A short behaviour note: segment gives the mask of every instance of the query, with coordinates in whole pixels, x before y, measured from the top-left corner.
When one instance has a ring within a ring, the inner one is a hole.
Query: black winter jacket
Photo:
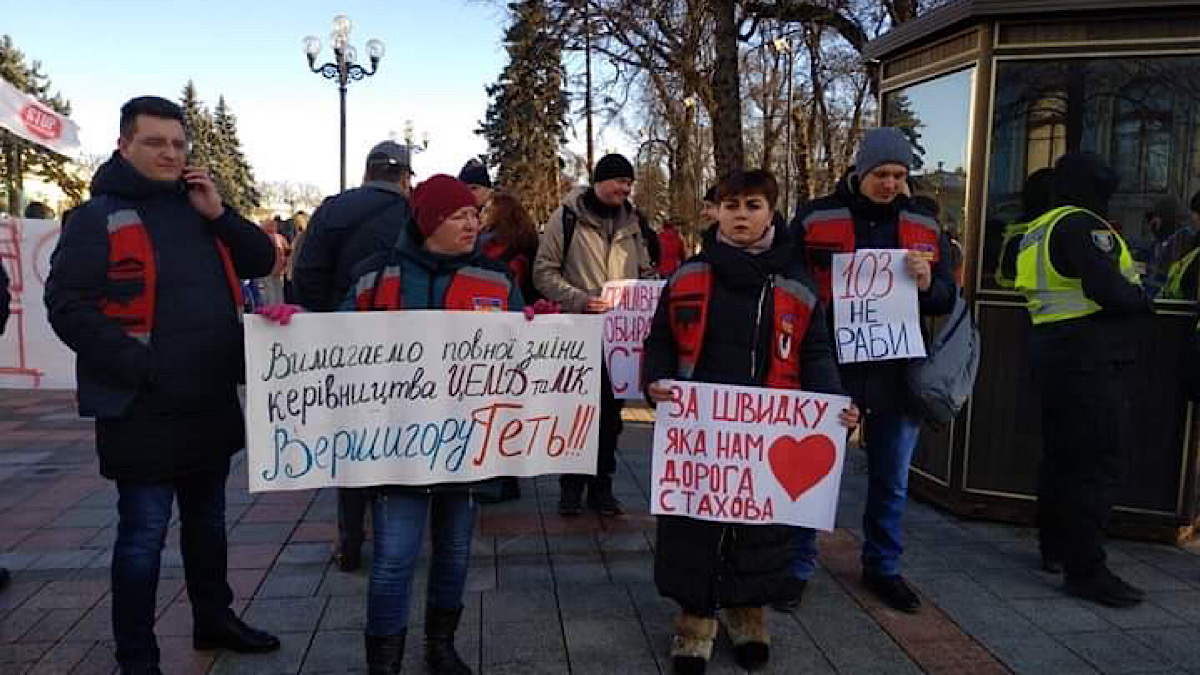
[[[902,208],[934,218],[937,214],[922,209],[903,195],[886,205],[875,204],[859,193],[856,179],[847,174],[838,184],[834,193],[810,202],[795,215],[791,226],[800,260],[807,261],[802,222],[811,212],[848,207],[854,219],[855,243],[857,249],[899,249],[898,219]],[[909,412],[904,375],[906,361],[895,360],[841,365],[840,370],[843,385],[864,412],[886,413]],[[957,290],[951,266],[951,245],[944,235],[940,238],[938,261],[932,265],[932,280],[930,288],[918,295],[921,314],[925,316],[947,315],[953,308]],[[828,330],[832,331],[832,307],[829,307]]]
[[[1119,270],[1119,246],[1100,246],[1115,241],[1104,236],[1108,229],[1108,224],[1087,213],[1075,213],[1064,218],[1056,224],[1050,238],[1049,249],[1052,265],[1064,276],[1080,279],[1086,296],[1101,306],[1102,311],[1081,318],[1035,326],[1031,333],[1031,354],[1035,367],[1087,368],[1104,363],[1129,363],[1135,360],[1138,335],[1152,309],[1151,302],[1142,287],[1126,280]],[[1119,185],[1119,177],[1099,156],[1089,153],[1073,153],[1063,157],[1056,166],[1054,178],[1056,204],[1086,208],[1101,217],[1107,217],[1109,201]]]
[[[373,181],[326,199],[314,213],[306,231],[302,247],[295,255],[293,282],[299,303],[311,311],[337,311],[352,284],[355,267],[371,255],[391,249],[411,216],[410,206],[405,196],[391,183]]]
[[[161,480],[215,468],[243,445],[243,425],[236,388],[244,373],[242,331],[236,306],[217,247],[217,237],[229,248],[236,272],[243,279],[268,275],[274,263],[275,248],[263,231],[228,208],[220,218],[211,222],[193,208],[180,184],[148,180],[116,153],[94,174],[91,199],[69,217],[53,255],[45,295],[50,323],[63,342],[75,352],[80,414],[97,418],[97,442],[102,474],[112,479]],[[135,208],[153,245],[157,274],[153,330],[148,346],[136,340],[100,310],[102,301],[118,297],[120,289],[109,283],[107,219],[116,209]]]
[[[790,570],[793,559],[794,528],[785,526],[728,524],[675,516],[658,516],[655,555],[655,582],[661,594],[678,602],[688,613],[707,616],[720,607],[761,606],[776,600],[796,597],[799,585]],[[794,255],[794,244],[787,232],[779,227],[771,249],[756,256],[717,240],[715,225],[703,235],[701,253],[689,261],[706,261],[713,267],[714,281],[703,345],[694,373],[694,380],[722,384],[763,386],[771,337],[772,308],[768,302],[757,319],[760,294],[770,275],[780,275],[801,281],[817,292]],[[802,389],[809,391],[838,394],[843,392],[825,324],[825,311],[817,308],[800,343]],[[644,349],[643,382],[677,378],[678,357],[668,314],[669,291],[663,290]],[[752,354],[761,355],[754,364]]]

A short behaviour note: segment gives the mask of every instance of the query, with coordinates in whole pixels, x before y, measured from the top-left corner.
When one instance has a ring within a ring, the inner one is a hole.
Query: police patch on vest
[[[778,358],[782,360],[786,360],[790,357],[790,353],[793,345],[795,326],[795,316],[791,314],[786,314],[780,318],[779,334],[777,338],[777,344]]]
[[[474,311],[484,311],[488,312],[501,311],[502,305],[501,299],[495,297],[475,296],[473,299],[473,305]]]
[[[1114,251],[1115,247],[1115,242],[1114,233],[1108,229],[1098,230],[1091,231],[1091,237],[1094,245],[1100,250],[1106,253],[1110,253]]]

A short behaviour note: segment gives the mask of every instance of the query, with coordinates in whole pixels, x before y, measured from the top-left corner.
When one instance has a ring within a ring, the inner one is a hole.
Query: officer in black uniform
[[[1141,603],[1144,593],[1113,574],[1105,563],[1104,532],[1117,489],[1124,480],[1131,446],[1132,421],[1127,379],[1135,364],[1137,335],[1142,319],[1153,309],[1132,268],[1133,260],[1119,234],[1106,221],[1109,201],[1120,179],[1101,157],[1092,153],[1071,153],[1059,159],[1054,170],[1055,205],[1081,208],[1062,214],[1049,230],[1048,254],[1051,271],[1063,277],[1057,287],[1029,290],[1028,261],[1019,262],[1018,284],[1032,300],[1042,291],[1040,310],[1030,307],[1034,322],[1031,338],[1032,368],[1042,393],[1043,453],[1039,491],[1039,534],[1044,570],[1066,569],[1065,592],[1107,606],[1126,607]],[[1041,244],[1030,245],[1038,224],[1049,222],[1038,218],[1023,242],[1021,256],[1034,256]],[[1087,306],[1070,317],[1073,291],[1062,288],[1075,286],[1076,301]]]

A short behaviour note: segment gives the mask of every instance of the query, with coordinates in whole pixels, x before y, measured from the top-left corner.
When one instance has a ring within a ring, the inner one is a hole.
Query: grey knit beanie
[[[899,128],[891,127],[881,127],[868,130],[862,138],[855,157],[855,176],[861,178],[875,168],[884,164],[895,163],[911,169],[913,161],[913,154],[911,142]]]

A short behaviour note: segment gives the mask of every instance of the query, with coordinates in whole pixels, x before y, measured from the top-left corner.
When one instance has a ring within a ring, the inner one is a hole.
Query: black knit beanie
[[[595,167],[592,180],[593,184],[612,179],[621,178],[635,179],[634,167],[625,157],[616,153],[605,155],[598,161]]]

